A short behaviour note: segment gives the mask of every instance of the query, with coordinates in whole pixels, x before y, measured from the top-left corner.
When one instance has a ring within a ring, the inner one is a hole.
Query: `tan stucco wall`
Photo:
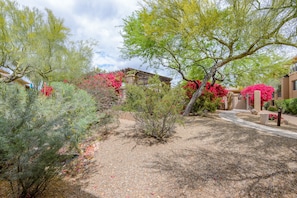
[[[246,109],[246,100],[242,97],[239,99],[240,94],[234,94],[233,103],[234,110],[235,109]]]
[[[246,101],[247,100],[242,99],[240,100],[238,100],[238,101],[234,108],[237,109],[247,109],[246,104],[247,106]]]
[[[290,98],[297,98],[297,91],[296,90],[292,90],[292,94]]]
[[[288,99],[289,97],[289,89],[290,91],[289,84],[289,77],[283,77],[281,80],[281,97],[277,98],[280,99]]]
[[[297,98],[297,90],[293,90],[293,83],[296,79],[297,81],[297,72],[293,72],[295,73],[290,74],[289,79],[289,87],[288,85],[289,89],[289,98]]]

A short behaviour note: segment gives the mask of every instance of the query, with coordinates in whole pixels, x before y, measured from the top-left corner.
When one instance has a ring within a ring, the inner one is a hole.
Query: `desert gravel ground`
[[[215,114],[208,117],[187,117],[184,126],[177,126],[175,135],[165,143],[157,143],[152,139],[144,138],[134,132],[134,121],[124,119],[120,119],[120,127],[115,130],[103,141],[98,142],[94,158],[94,163],[89,173],[79,185],[80,192],[83,192],[85,197],[120,198],[163,197],[261,197],[297,197],[297,140],[265,134],[254,129],[241,127],[221,119]]]

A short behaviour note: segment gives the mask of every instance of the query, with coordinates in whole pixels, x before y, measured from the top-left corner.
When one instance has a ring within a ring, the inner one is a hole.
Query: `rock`
[[[251,114],[255,115],[259,114],[257,113],[259,112],[254,109],[253,109],[249,112],[251,112]]]
[[[208,110],[203,110],[203,116],[205,116],[205,118],[208,114]]]
[[[288,125],[289,124],[287,120],[282,120],[282,123],[286,125]]]
[[[268,121],[269,118],[269,114],[260,114],[260,122],[261,124],[265,124],[266,125]]]

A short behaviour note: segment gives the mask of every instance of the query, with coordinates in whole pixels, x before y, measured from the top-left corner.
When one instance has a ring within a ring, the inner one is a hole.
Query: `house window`
[[[282,89],[281,85],[278,85],[276,92],[278,97],[281,97],[282,95],[281,91],[282,91],[281,87]]]
[[[296,80],[294,81],[293,82],[293,90],[297,90],[297,80]]]

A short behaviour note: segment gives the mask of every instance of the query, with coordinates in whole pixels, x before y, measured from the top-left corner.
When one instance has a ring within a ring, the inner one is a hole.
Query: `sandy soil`
[[[181,197],[270,197],[297,197],[297,140],[269,135],[253,129],[241,127],[225,121],[215,114],[209,117],[187,117],[184,126],[178,126],[174,135],[167,143],[157,144],[153,139],[144,139],[134,132],[134,121],[124,119],[120,120],[120,127],[115,130],[104,140],[98,142],[92,166],[90,166],[89,171],[84,177],[78,180],[68,180],[57,186],[50,187],[48,197],[60,197],[121,198],[162,197],[166,198]]]
[[[95,156],[95,164],[96,170],[85,180],[82,189],[87,193],[96,197],[200,197],[297,197],[297,140],[273,136],[247,128],[243,128],[222,120],[215,115],[208,118],[191,117],[187,119],[184,125],[177,127],[175,135],[165,144],[155,144],[154,140],[141,138],[133,131],[134,121],[120,120],[122,125],[110,136],[104,141],[99,142],[99,146]]]

